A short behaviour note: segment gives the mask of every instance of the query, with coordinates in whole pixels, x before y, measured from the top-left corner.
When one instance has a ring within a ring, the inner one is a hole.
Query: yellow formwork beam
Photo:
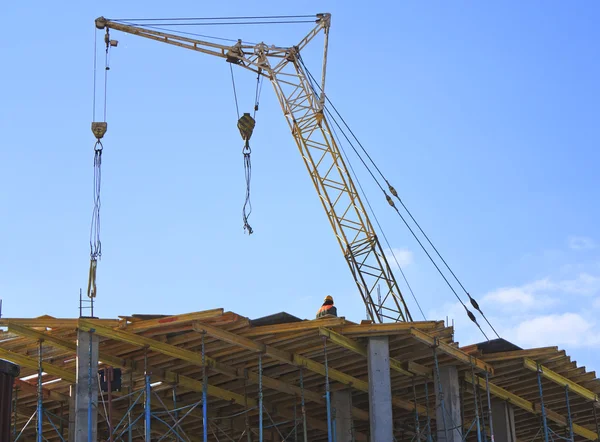
[[[466,364],[471,365],[477,370],[486,371],[491,374],[493,374],[493,367],[485,362],[468,354],[457,348],[443,342],[437,338],[417,329],[413,328],[410,331],[411,336],[417,340],[431,347],[434,347],[441,352],[456,359],[456,360]]]
[[[334,331],[322,327],[319,331],[320,335],[326,337],[335,344],[362,356],[367,358],[367,348],[363,345]],[[398,360],[390,357],[389,361],[391,369],[404,375],[410,377],[417,375],[428,377],[427,374],[427,368],[420,366],[426,370],[421,369],[419,373],[414,373],[404,367],[404,365]],[[414,362],[412,367],[415,367]]]
[[[120,328],[128,331],[137,332],[147,331],[154,328],[168,326],[181,325],[188,324],[194,321],[222,316],[225,311],[221,308],[215,309],[178,315],[174,315],[160,318],[143,320],[121,324]]]
[[[0,326],[7,327],[9,323],[21,325],[27,327],[59,328],[73,329],[77,329],[79,319],[66,318],[60,318],[43,317],[39,318],[4,318],[0,319]],[[95,319],[94,321],[99,324],[109,327],[117,327],[122,322],[116,319]]]
[[[409,334],[411,329],[416,328],[422,330],[431,330],[436,329],[443,323],[438,321],[418,321],[416,322],[380,323],[378,324],[345,324],[338,330],[345,335],[351,335],[355,337],[382,336],[388,336],[398,334]],[[323,324],[323,326],[328,328],[332,326],[327,324]]]
[[[239,377],[235,369],[224,366],[212,358],[205,356],[204,362],[201,354],[171,345],[127,331],[114,329],[100,325],[91,320],[80,319],[79,325],[79,329],[85,331],[92,331],[102,336],[128,343],[135,346],[145,347],[169,356],[200,366],[204,365],[218,372],[229,376],[235,378]]]
[[[312,372],[325,376],[326,370],[324,365],[302,355],[281,350],[275,348],[252,340],[221,329],[204,324],[197,323],[192,327],[199,332],[205,332],[212,336],[230,343],[252,351],[260,352],[276,360],[299,367],[303,367]],[[330,379],[364,392],[368,392],[368,383],[357,378],[342,372],[333,368],[329,367],[328,374]],[[393,405],[406,410],[411,411],[417,407],[419,413],[426,413],[426,408],[407,400],[402,399],[398,397],[393,397],[392,400]],[[311,322],[321,322],[317,320]]]
[[[531,402],[525,399],[489,382],[486,385],[486,381],[478,376],[475,376],[475,382],[486,391],[489,386],[489,393],[500,399],[505,400],[514,405],[524,410],[533,414],[540,415],[542,411],[540,404]],[[595,442],[598,438],[598,434],[577,424],[573,423],[573,432],[578,435]],[[567,418],[545,407],[546,416],[550,420],[564,427],[568,425]],[[473,378],[470,373],[465,373],[465,379],[469,384],[473,384]]]
[[[539,364],[534,360],[528,358],[524,358],[523,364],[525,368],[531,371],[540,373],[545,378],[563,387],[568,387],[570,392],[572,392],[587,400],[592,401],[597,403],[599,400],[598,395],[565,377]]]
[[[37,359],[26,356],[4,349],[0,348],[0,357],[21,366],[37,370],[39,367],[39,362]],[[46,373],[61,378],[66,381],[71,383],[75,383],[76,377],[73,373],[47,362],[42,361],[42,370]]]
[[[94,324],[91,320],[80,320],[80,329],[86,331],[93,331],[99,335],[149,349],[203,367],[203,360],[200,354],[133,333],[128,331],[112,329]],[[206,366],[220,373],[239,379],[246,377],[251,383],[258,384],[259,376],[256,372],[239,370],[219,362],[205,355],[204,359]],[[270,389],[294,396],[299,396],[303,393],[301,388],[267,376],[262,375],[262,382],[264,386]],[[243,404],[243,396],[217,388],[209,385],[209,393],[214,392],[217,397]],[[200,382],[174,374],[168,376],[176,381],[177,377],[179,385],[198,391],[201,386]],[[324,404],[324,400],[320,394],[305,389],[304,394],[306,399],[317,403]],[[357,417],[368,421],[368,412],[357,413]]]
[[[344,317],[337,317],[335,318],[319,319],[290,323],[253,327],[243,332],[245,337],[253,337],[276,334],[289,333],[294,333],[313,330],[323,327],[343,326],[346,322]]]

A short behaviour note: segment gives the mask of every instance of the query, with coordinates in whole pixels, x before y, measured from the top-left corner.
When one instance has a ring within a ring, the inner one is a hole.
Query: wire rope
[[[232,20],[273,19],[281,19],[304,18],[312,18],[317,16],[313,14],[308,15],[286,15],[264,16],[241,16],[211,17],[199,17],[187,18],[183,17],[169,18],[132,18],[112,19],[112,21],[184,21],[197,20],[201,21],[206,20]]]
[[[378,186],[384,194],[388,202],[395,210],[427,256],[465,310],[468,316],[476,325],[487,340],[489,339],[476,319],[472,312],[470,312],[454,288],[435,261],[415,232],[410,226],[408,222],[395,205],[375,175],[349,137],[341,127],[327,106],[325,110],[338,127],[351,147]],[[399,198],[396,191],[390,184],[369,154],[332,103],[330,99],[326,96],[327,103],[331,106],[346,128],[350,133],[380,175],[389,187],[391,192],[399,199],[402,205],[423,234],[427,239],[437,253],[441,257],[439,253],[425,234],[405,205]],[[479,311],[495,333],[499,338],[499,335],[485,316],[474,299],[473,299],[465,289],[465,292],[471,301],[471,304]],[[308,81],[314,89],[313,81],[319,89],[321,89],[314,77],[303,61],[299,56],[299,60],[307,74],[312,81]],[[445,264],[449,268],[448,264],[442,259]],[[456,275],[452,273],[457,280]],[[464,289],[461,283],[461,287]]]

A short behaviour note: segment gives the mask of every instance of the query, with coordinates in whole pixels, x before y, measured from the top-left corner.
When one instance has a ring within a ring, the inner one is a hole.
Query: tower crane
[[[315,26],[297,45],[290,47],[271,46],[261,43],[254,45],[239,40],[232,46],[209,42],[161,31],[142,25],[125,23],[100,17],[95,22],[97,29],[105,29],[107,33],[106,41],[110,42],[109,30],[116,30],[216,57],[262,76],[270,81],[300,153],[365,305],[371,320],[375,322],[394,321],[413,321],[410,313],[376,233],[337,144],[325,113],[325,88],[328,42],[331,20],[330,13],[316,14]],[[324,36],[324,46],[320,89],[320,93],[314,88],[301,57],[302,50],[321,32]],[[380,303],[375,300],[378,286],[383,287]]]

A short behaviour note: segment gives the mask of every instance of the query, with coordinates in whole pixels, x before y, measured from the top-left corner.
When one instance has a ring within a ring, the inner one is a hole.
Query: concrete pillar
[[[492,399],[492,416],[494,431],[494,442],[516,442],[516,431],[514,417],[514,410],[512,405],[504,401]]]
[[[332,394],[332,409],[334,418],[336,433],[336,440],[333,442],[352,442],[353,425],[352,410],[352,394],[350,389],[334,391]]]
[[[71,384],[70,388],[69,407],[68,433],[68,437],[67,442],[75,442],[75,386]]]
[[[98,396],[98,336],[93,333],[88,332],[78,331],[76,374],[75,399],[75,442],[97,442]],[[90,385],[91,387],[91,416],[88,415],[90,402]],[[91,429],[91,438],[87,437]],[[88,420],[92,420],[90,425]]]
[[[393,424],[392,401],[389,356],[389,344],[388,337],[370,337],[368,343],[368,370],[369,392],[370,432],[372,441],[383,442],[393,442]]]
[[[436,415],[437,437],[438,442],[462,442],[462,422],[460,398],[460,387],[457,367],[453,366],[445,366],[439,368],[439,383],[438,377],[434,372],[434,385],[436,397]],[[440,383],[441,385],[441,395],[440,392]],[[443,408],[441,405],[443,399]]]

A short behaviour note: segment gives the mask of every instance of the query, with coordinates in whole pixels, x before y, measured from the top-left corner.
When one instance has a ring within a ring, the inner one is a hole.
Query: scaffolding
[[[0,319],[0,325],[9,328],[0,334],[0,357],[21,365],[21,378],[16,380],[12,408],[12,441],[72,441],[74,396],[77,381],[86,383],[88,425],[97,413],[97,440],[115,442],[156,441],[360,441],[369,439],[372,416],[369,412],[368,347],[371,338],[385,336],[389,342],[390,383],[394,441],[482,442],[501,441],[498,431],[506,430],[506,422],[495,420],[496,402],[515,414],[510,424],[518,441],[598,440],[597,406],[600,383],[593,374],[574,366],[565,353],[553,347],[529,350],[513,349],[490,352],[483,345],[460,348],[453,340],[454,330],[440,321],[385,324],[355,324],[342,318],[301,321],[288,315],[276,320],[252,320],[218,309],[173,316],[133,315],[117,319],[72,318]],[[77,357],[92,354],[92,341],[98,344],[98,368],[89,356],[85,374],[75,372]],[[85,349],[77,345],[78,332],[96,336]],[[450,389],[440,373],[456,373],[456,390]],[[340,391],[350,391],[347,410],[339,407]],[[350,429],[340,430],[349,419]]]

